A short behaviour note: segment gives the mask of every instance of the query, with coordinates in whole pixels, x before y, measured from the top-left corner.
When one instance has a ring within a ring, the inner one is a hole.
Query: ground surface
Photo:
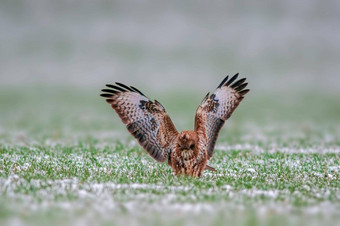
[[[51,87],[39,86],[30,88],[24,87],[3,87],[0,92],[0,224],[16,225],[22,223],[34,225],[87,224],[134,225],[146,223],[153,225],[220,225],[225,224],[236,225],[334,225],[340,221],[340,110],[337,95],[302,92],[285,95],[272,93],[259,95],[251,92],[222,130],[210,165],[218,169],[217,173],[206,172],[202,178],[174,177],[167,164],[158,164],[145,153],[129,135],[109,106],[98,96],[100,87],[87,90],[68,87]],[[204,94],[162,93],[158,99],[165,106],[179,130],[192,128],[194,111]]]

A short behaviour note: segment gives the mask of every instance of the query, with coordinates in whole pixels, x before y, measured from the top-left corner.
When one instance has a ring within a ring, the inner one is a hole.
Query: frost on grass
[[[291,137],[285,137],[278,143],[273,142],[274,138],[260,133],[255,137],[251,134],[242,138],[242,142],[231,142],[221,139],[216,148],[214,156],[209,164],[216,168],[218,172],[205,172],[203,178],[197,179],[173,176],[169,166],[155,162],[137,145],[136,141],[118,133],[104,132],[89,136],[86,132],[71,134],[67,133],[55,138],[46,138],[32,137],[23,132],[19,134],[6,136],[0,146],[0,211],[4,209],[15,216],[24,213],[32,215],[44,212],[50,213],[56,210],[69,214],[80,224],[93,219],[130,220],[132,225],[142,219],[160,217],[161,222],[176,219],[180,216],[187,220],[189,216],[199,220],[191,222],[193,224],[210,225],[209,219],[215,219],[222,215],[222,222],[241,219],[253,215],[266,219],[273,214],[285,218],[295,212],[309,219],[310,216],[319,215],[329,218],[340,215],[340,188],[339,146],[335,145],[337,138],[327,135],[327,142],[319,142],[326,137],[313,137],[311,144],[303,144],[294,141],[290,143]],[[85,213],[81,218],[75,217],[79,212]],[[124,137],[119,142],[115,142],[117,137]],[[212,217],[199,217],[206,215]]]
[[[259,215],[273,209],[278,212],[287,213],[299,209],[306,214],[310,212],[331,215],[339,213],[338,203],[340,199],[339,178],[339,156],[335,153],[328,153],[264,152],[253,153],[247,150],[217,150],[211,164],[217,168],[217,173],[205,172],[203,177],[199,179],[175,177],[166,165],[156,163],[134,144],[120,145],[110,148],[102,148],[75,146],[71,148],[58,146],[50,147],[43,146],[3,148],[1,152],[0,186],[1,196],[12,210],[29,209],[33,211],[39,211],[56,208],[67,210],[89,208],[89,210],[107,214],[111,211],[125,211],[132,213],[147,211],[152,212],[165,211],[169,213],[184,212],[194,214],[231,208],[243,208],[247,206],[253,207]]]
[[[67,210],[71,210],[75,208],[89,208],[102,213],[121,210],[122,208],[131,213],[142,212],[146,210],[151,212],[166,211],[170,213],[178,212],[199,213],[208,212],[212,213],[217,210],[233,206],[237,206],[241,207],[244,202],[260,207],[259,214],[267,209],[275,209],[283,213],[288,213],[298,207],[288,203],[292,199],[304,196],[304,191],[310,191],[309,187],[303,187],[303,190],[292,193],[286,189],[279,190],[241,189],[238,190],[228,185],[206,189],[198,189],[193,185],[177,186],[157,184],[139,184],[135,183],[127,184],[119,184],[110,182],[102,183],[85,183],[80,181],[76,178],[59,180],[34,180],[28,181],[16,175],[12,175],[5,179],[0,180],[0,189],[3,195],[9,200],[14,200],[21,204],[16,206],[15,202],[11,202],[10,206],[17,208],[28,208],[34,211],[38,211],[48,208],[57,208]],[[327,200],[331,191],[327,189],[313,190],[312,193],[319,192],[315,196],[322,201],[312,205],[309,205],[303,210],[305,213],[314,212],[331,215],[339,213],[338,205]],[[287,200],[285,203],[279,202],[275,208],[269,204],[281,197]],[[204,196],[207,200],[201,200],[195,196]],[[217,198],[214,202],[208,199],[213,197]],[[271,200],[267,207],[265,200]],[[337,192],[338,199],[340,195],[339,190]],[[20,192],[23,188],[27,192]],[[222,200],[230,200],[227,202]],[[327,209],[323,208],[327,205]]]

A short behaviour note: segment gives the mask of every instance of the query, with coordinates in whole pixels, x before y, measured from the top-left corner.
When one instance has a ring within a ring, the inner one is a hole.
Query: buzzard
[[[116,112],[126,126],[128,131],[137,139],[139,143],[148,153],[152,157],[159,162],[167,161],[175,175],[187,175],[195,177],[200,177],[204,170],[216,171],[215,169],[207,165],[207,161],[213,156],[215,144],[219,133],[226,120],[230,117],[239,104],[243,99],[245,94],[249,92],[249,89],[245,89],[248,83],[245,83],[246,78],[238,79],[238,73],[229,79],[229,75],[224,79],[217,88],[214,93],[206,95],[196,111],[194,131],[183,131],[179,133],[176,129],[165,109],[157,100],[152,101],[136,88],[132,86],[128,86],[117,82],[115,85],[107,84],[107,88],[102,90],[101,96],[106,98],[106,100]]]

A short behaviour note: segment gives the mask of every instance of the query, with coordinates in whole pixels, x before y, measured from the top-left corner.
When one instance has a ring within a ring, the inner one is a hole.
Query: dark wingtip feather
[[[235,88],[236,91],[242,91],[248,84],[249,83],[244,83]]]
[[[248,84],[249,83],[245,83],[246,79],[247,78],[242,78],[238,80],[237,79],[239,75],[239,73],[236,73],[233,77],[228,80],[223,80],[223,82],[219,85],[218,89],[219,88],[222,86],[230,87],[236,91],[242,96],[249,92],[249,89],[244,90],[244,89]]]
[[[239,74],[240,73],[237,73],[228,81],[227,82],[225,85],[226,86],[228,86],[236,80]]]
[[[124,88],[129,91],[133,92],[133,90],[129,87],[124,84],[118,82],[114,83],[123,88]]]
[[[109,86],[113,89],[117,90],[121,92],[127,92],[127,90],[121,87],[114,85]]]
[[[99,95],[102,97],[109,98],[113,96],[112,94],[104,93]]]
[[[141,91],[136,88],[132,86],[130,86],[131,89],[136,92],[145,97],[145,96]]]
[[[103,92],[116,94],[120,92],[114,90],[108,89],[102,89],[101,91]]]
[[[111,84],[106,84],[107,87],[111,88],[115,87]]]
[[[217,89],[222,87],[224,84],[228,79],[229,75],[227,75],[220,84],[217,88]]]
[[[243,96],[249,92],[251,90],[247,89],[245,90],[243,90],[239,92],[241,96]]]
[[[247,78],[243,78],[239,80],[234,83],[229,87],[233,88],[234,88],[234,89],[243,84],[246,79]]]
[[[111,93],[116,92],[114,93],[125,92],[129,92],[127,91],[138,93],[143,96],[146,97],[141,91],[136,88],[132,86],[130,86],[130,87],[124,84],[117,82],[116,81],[115,85],[110,84],[106,84],[106,86],[112,89],[115,89],[111,91],[110,91]],[[106,88],[106,91],[103,92],[109,92]]]

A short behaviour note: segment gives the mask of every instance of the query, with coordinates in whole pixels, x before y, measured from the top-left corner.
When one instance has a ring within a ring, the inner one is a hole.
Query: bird
[[[230,118],[232,114],[249,90],[244,88],[248,85],[246,78],[238,79],[239,72],[230,78],[227,75],[212,94],[208,93],[204,98],[196,110],[194,130],[178,132],[171,119],[162,104],[156,100],[152,101],[137,88],[117,82],[114,84],[107,84],[100,95],[105,98],[118,115],[127,129],[152,158],[159,162],[167,162],[176,176],[182,175],[200,178],[205,170],[216,171],[216,169],[206,164],[213,156],[216,142],[221,129],[226,120]]]

